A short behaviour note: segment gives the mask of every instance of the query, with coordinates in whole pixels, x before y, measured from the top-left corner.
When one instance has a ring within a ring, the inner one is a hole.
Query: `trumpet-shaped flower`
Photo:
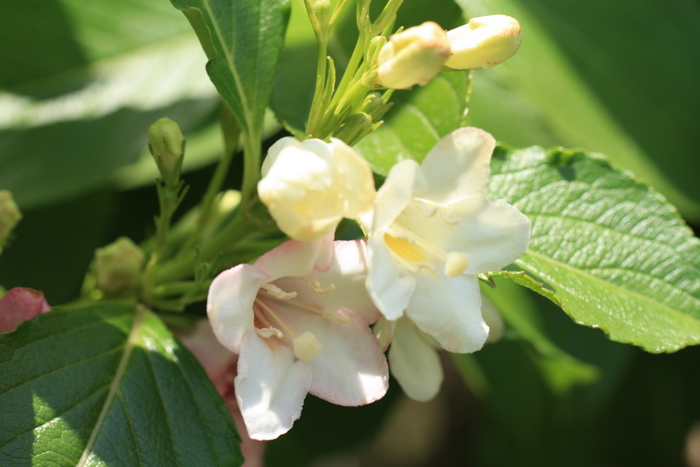
[[[473,18],[465,25],[447,32],[447,37],[451,45],[452,54],[444,65],[451,68],[462,70],[466,69],[481,68],[487,69],[498,64],[511,57],[516,53],[520,46],[522,38],[520,25],[518,21],[511,17],[504,15],[493,15]]]
[[[495,142],[491,135],[477,128],[462,128],[442,139],[429,153],[420,166],[414,161],[403,161],[393,167],[377,195],[372,216],[363,223],[369,233],[368,246],[369,267],[366,283],[374,302],[388,320],[397,320],[405,314],[424,332],[431,336],[446,350],[461,353],[474,352],[482,347],[488,335],[488,327],[482,316],[478,274],[504,267],[523,254],[529,242],[531,224],[527,217],[515,208],[501,200],[491,201],[485,197],[490,174],[489,165]]]
[[[223,345],[239,355],[235,385],[236,398],[250,436],[254,439],[273,439],[289,430],[300,413],[307,392],[339,405],[354,406],[366,404],[382,397],[386,392],[388,381],[388,367],[380,346],[368,326],[381,316],[364,288],[365,268],[365,246],[363,242],[333,242],[329,235],[315,242],[288,241],[259,258],[253,265],[242,264],[220,274],[210,288],[207,309],[214,333]]]
[[[258,194],[283,232],[295,240],[312,241],[333,232],[342,218],[354,218],[371,207],[375,192],[372,172],[367,162],[348,145],[337,139],[332,138],[330,143],[315,139],[299,141],[292,137],[285,137],[276,142],[270,149],[262,167],[263,178],[258,185]]]
[[[434,78],[441,70],[444,63],[450,56],[450,44],[445,32],[436,22],[426,22],[418,26],[412,27],[391,36],[390,40],[381,49],[377,59],[378,63],[377,76],[378,83],[383,87],[395,89],[407,89],[417,84],[424,85]]]

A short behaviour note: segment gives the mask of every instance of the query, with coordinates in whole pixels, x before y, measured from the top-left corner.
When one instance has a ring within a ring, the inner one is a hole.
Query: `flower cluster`
[[[272,147],[263,167],[264,178],[259,183],[260,196],[291,240],[265,254],[253,264],[242,264],[220,274],[210,287],[207,310],[214,333],[223,345],[238,355],[237,373],[234,384],[237,401],[250,436],[255,439],[272,439],[289,430],[299,415],[307,392],[334,403],[351,406],[366,404],[382,397],[387,390],[388,368],[383,352],[388,346],[391,370],[408,396],[426,401],[436,395],[443,377],[436,349],[465,353],[481,349],[489,335],[478,284],[478,274],[504,267],[523,254],[529,242],[530,220],[511,205],[486,199],[490,159],[495,146],[493,136],[477,128],[461,128],[444,137],[419,164],[411,159],[394,165],[380,189],[375,191],[368,163],[351,148],[339,141],[283,139]],[[356,218],[366,233],[367,240],[333,241],[333,231],[343,217]]]

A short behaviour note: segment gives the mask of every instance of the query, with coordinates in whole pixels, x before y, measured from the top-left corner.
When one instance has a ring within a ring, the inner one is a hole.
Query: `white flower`
[[[394,89],[405,89],[417,84],[425,85],[439,73],[450,54],[450,45],[445,32],[439,25],[433,22],[426,22],[418,26],[409,28],[399,33],[392,35],[389,41],[382,48],[378,56],[378,83],[384,87]]]
[[[334,231],[342,217],[353,218],[370,208],[375,192],[372,172],[367,162],[350,147],[338,139],[332,139],[330,144],[317,139],[299,141],[292,137],[285,137],[275,143],[270,149],[262,167],[263,178],[258,185],[258,192],[261,200],[267,207],[281,230],[291,238],[306,241],[312,241]]]
[[[499,269],[509,264],[524,253],[529,242],[531,224],[527,217],[515,208],[501,200],[493,201],[485,198],[489,177],[489,165],[495,142],[491,135],[477,128],[461,128],[442,139],[430,152],[420,166],[411,160],[401,162],[393,167],[377,194],[372,218],[363,220],[368,233],[369,265],[366,285],[376,305],[388,320],[397,320],[405,314],[424,332],[431,336],[446,350],[461,353],[474,352],[482,347],[488,335],[488,327],[482,317],[478,274]]]
[[[522,36],[519,22],[511,17],[503,15],[488,16],[473,18],[465,25],[447,32],[447,37],[451,45],[452,54],[444,65],[450,68],[460,70],[478,68],[487,69],[500,63],[513,56],[520,47]]]
[[[380,315],[364,288],[365,268],[365,242],[333,242],[330,235],[315,242],[288,241],[259,258],[253,265],[243,264],[221,273],[214,281],[209,291],[207,312],[217,339],[226,347],[239,355],[235,388],[236,398],[250,437],[254,439],[273,439],[289,430],[299,415],[307,392],[336,404],[351,406],[367,404],[382,397],[388,388],[388,367],[383,354],[369,327]]]

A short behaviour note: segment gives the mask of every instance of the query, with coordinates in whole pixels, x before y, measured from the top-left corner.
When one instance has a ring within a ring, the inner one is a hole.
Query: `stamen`
[[[283,300],[295,298],[297,296],[297,292],[286,292],[280,288],[275,285],[270,283],[266,283],[260,287],[268,293],[276,298],[283,299]]]
[[[255,332],[261,337],[265,338],[265,339],[269,338],[273,336],[278,338],[279,339],[283,338],[283,334],[279,329],[272,327],[268,327],[260,329],[256,328],[255,327]]]
[[[254,303],[264,310],[274,321],[278,323],[280,327],[286,332],[294,339],[295,339],[299,336],[281,320],[274,310],[273,310],[267,305],[263,301],[256,299]]]
[[[328,287],[324,288],[321,285],[319,281],[314,279],[315,280],[309,280],[307,281],[312,289],[316,292],[322,294],[326,294],[331,292],[335,290],[335,284],[331,283]]]
[[[455,217],[451,217],[450,214],[449,210],[445,209],[440,209],[439,212],[441,217],[446,224],[453,226],[459,224],[460,220],[459,218]]]
[[[433,217],[438,210],[437,206],[428,207],[424,202],[419,201],[415,201],[413,204],[419,208],[426,217]]]

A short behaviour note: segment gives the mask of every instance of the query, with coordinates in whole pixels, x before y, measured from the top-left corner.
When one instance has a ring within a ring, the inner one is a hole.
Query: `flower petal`
[[[466,275],[448,278],[440,268],[434,272],[422,270],[416,274],[416,288],[406,313],[420,329],[437,340],[444,349],[456,353],[470,353],[481,349],[488,337],[488,327],[482,318],[481,309],[481,297],[477,277]]]
[[[427,401],[432,399],[438,392],[443,380],[443,372],[437,351],[422,338],[420,332],[408,318],[401,318],[397,322],[388,356],[392,375],[396,378],[406,395],[417,401]]]
[[[324,270],[329,267],[333,252],[332,247],[333,235],[329,234],[313,242],[307,242],[295,240],[287,241],[263,255],[255,262],[255,266],[259,268],[269,276],[269,281],[288,276],[295,277],[301,277],[309,275],[314,269]]]
[[[394,320],[402,316],[415,290],[416,280],[412,273],[403,266],[396,262],[390,250],[382,236],[374,236],[368,240],[368,255],[370,263],[366,281],[366,286],[376,306],[387,319]]]
[[[323,349],[321,355],[310,362],[313,372],[313,380],[309,393],[335,404],[347,406],[355,406],[367,404],[383,397],[388,387],[388,368],[386,360],[377,340],[366,322],[362,318],[341,310],[337,315],[346,322],[341,322],[298,310],[288,309],[284,313],[292,321],[291,325],[298,333],[309,331],[317,338]]]
[[[211,284],[208,295],[207,306],[207,313],[213,330],[217,338],[225,347],[238,354],[243,335],[254,327],[254,318],[253,305],[260,287],[269,280],[269,276],[255,265],[241,264],[218,275]]]
[[[413,197],[415,188],[423,185],[420,175],[418,165],[415,161],[407,160],[398,163],[392,167],[382,187],[378,190],[375,202],[371,228],[371,232],[377,232],[387,228],[405,208]]]
[[[480,197],[471,197],[449,205],[443,215],[456,224],[448,227],[440,214],[429,217],[422,215],[419,209],[408,209],[399,217],[398,221],[420,237],[427,239],[437,247],[447,252],[455,251],[467,254],[469,261],[465,274],[477,274],[501,269],[520,257],[526,250],[530,240],[531,221],[516,208],[501,200],[493,201]]]
[[[238,373],[235,379],[235,389],[237,401],[247,428],[249,436],[253,439],[263,440],[274,439],[288,431],[301,413],[304,399],[311,385],[312,375],[310,364],[294,360],[294,355],[289,347],[278,345],[271,341],[266,341],[253,332],[249,332],[243,338],[238,365]]]
[[[33,319],[39,314],[49,311],[50,307],[46,301],[42,292],[29,288],[17,287],[9,290],[0,300],[0,333],[12,331],[22,322]]]
[[[417,196],[441,204],[450,203],[469,196],[482,196],[486,194],[490,173],[490,164],[491,156],[495,147],[495,139],[488,133],[483,130],[471,127],[456,130],[439,141],[431,150],[422,162],[420,169],[428,187]]]

